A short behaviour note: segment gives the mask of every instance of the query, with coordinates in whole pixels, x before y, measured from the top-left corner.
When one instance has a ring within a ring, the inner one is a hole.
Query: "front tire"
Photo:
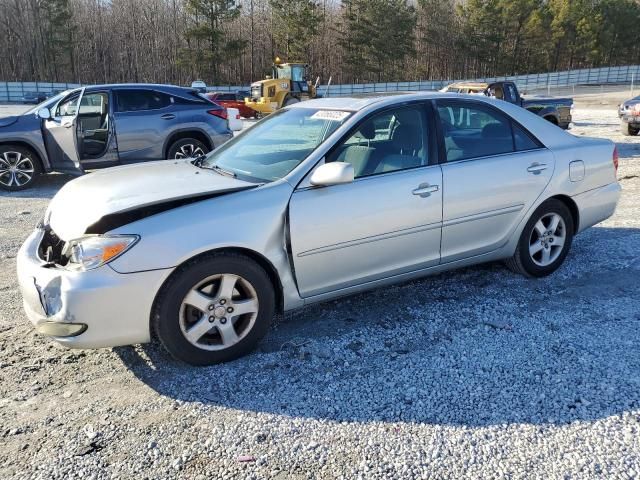
[[[621,121],[621,131],[624,136],[635,136],[639,134],[640,129],[638,129],[633,127],[628,123],[623,121],[622,123]]]
[[[170,159],[182,159],[195,158],[206,154],[211,150],[202,142],[194,138],[183,138],[173,143],[169,148],[167,158]]]
[[[224,253],[200,257],[180,268],[163,288],[157,298],[152,321],[155,331],[164,346],[175,359],[197,366],[210,365],[235,359],[251,351],[268,330],[275,311],[275,295],[273,285],[264,269],[247,257],[238,254]]]
[[[37,179],[41,172],[40,162],[33,151],[25,147],[14,145],[5,145],[0,147],[0,188],[4,190],[13,191],[17,191],[30,188],[36,183]]]
[[[528,221],[522,233],[513,257],[506,261],[507,266],[513,271],[528,277],[543,277],[549,275],[558,269],[564,261],[570,249],[575,229],[572,215],[567,206],[558,199],[549,199],[538,207]]]

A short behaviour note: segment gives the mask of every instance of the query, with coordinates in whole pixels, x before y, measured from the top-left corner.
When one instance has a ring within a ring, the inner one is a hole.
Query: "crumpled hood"
[[[0,127],[5,127],[13,124],[17,121],[19,117],[17,116],[6,116],[8,117],[4,117],[0,118]]]
[[[66,241],[82,236],[88,228],[106,215],[130,211],[146,206],[157,205],[177,200],[241,190],[257,186],[255,184],[221,175],[211,170],[195,167],[188,160],[151,162],[101,170],[83,176],[68,182],[52,199],[45,215],[45,223],[50,226],[59,238]]]

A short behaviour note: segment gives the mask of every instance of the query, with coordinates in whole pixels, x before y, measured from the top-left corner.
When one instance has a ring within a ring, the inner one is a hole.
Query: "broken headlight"
[[[86,271],[97,268],[115,259],[127,251],[138,241],[140,237],[136,235],[92,235],[68,242],[66,252],[69,259],[66,268],[74,270]]]

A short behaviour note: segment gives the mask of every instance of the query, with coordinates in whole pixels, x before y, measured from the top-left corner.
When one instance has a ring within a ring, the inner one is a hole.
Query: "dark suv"
[[[55,171],[79,174],[85,170],[155,160],[189,158],[207,153],[233,136],[228,124],[226,109],[212,102],[193,89],[166,85],[119,84],[113,85],[90,86],[62,92],[19,116],[0,118],[0,188],[7,190],[20,190],[31,186],[39,173]]]

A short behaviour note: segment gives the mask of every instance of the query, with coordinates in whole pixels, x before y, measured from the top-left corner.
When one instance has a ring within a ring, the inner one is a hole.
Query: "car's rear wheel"
[[[169,353],[177,359],[195,365],[209,365],[235,359],[251,351],[268,330],[275,310],[274,290],[268,275],[260,266],[245,256],[229,253],[201,257],[178,270],[163,288],[157,299],[153,319],[156,333]]]
[[[11,191],[23,190],[32,187],[35,183],[39,174],[41,173],[40,163],[33,151],[22,146],[6,145],[0,147],[0,188]]]
[[[628,123],[623,121],[622,123],[621,121],[621,131],[624,136],[635,136],[639,134],[640,129],[638,129],[633,127]]]
[[[575,227],[571,213],[564,203],[556,199],[550,199],[538,207],[527,223],[521,235],[514,256],[506,261],[509,268],[515,272],[531,277],[542,277],[550,274],[557,270],[563,263],[571,247]]]
[[[168,159],[182,159],[195,158],[199,156],[207,154],[210,150],[203,142],[194,138],[183,138],[173,143],[168,150]]]

